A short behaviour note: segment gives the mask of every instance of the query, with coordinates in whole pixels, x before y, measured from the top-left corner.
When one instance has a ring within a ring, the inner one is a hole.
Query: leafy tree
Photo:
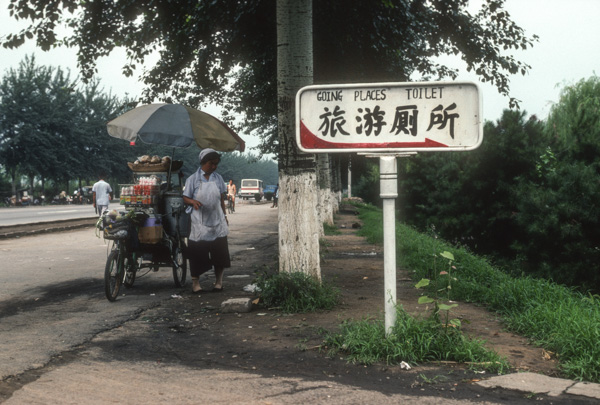
[[[562,89],[559,102],[552,106],[547,122],[546,130],[549,137],[555,140],[554,152],[559,160],[568,160],[572,159],[596,166],[600,166],[600,77],[594,75],[588,79],[584,79],[573,85],[566,86]]]
[[[597,266],[600,261],[600,208],[597,203],[600,197],[600,177],[596,168],[583,162],[558,162],[555,169],[546,173],[537,182],[525,182],[518,188],[522,198],[518,200],[516,220],[520,233],[512,247],[518,259],[518,268],[527,273],[572,285],[600,290],[600,273]]]
[[[0,206],[5,202],[5,198],[11,196],[12,187],[11,183],[2,169],[1,167],[0,170]]]
[[[0,154],[4,169],[12,179],[12,193],[15,194],[21,175],[29,177],[29,187],[33,193],[34,178],[41,180],[43,190],[47,180],[68,185],[69,180],[75,179],[92,181],[96,179],[99,170],[107,170],[117,177],[123,176],[128,168],[123,165],[124,155],[116,152],[120,148],[112,148],[118,142],[106,135],[106,123],[111,116],[115,116],[119,102],[113,96],[107,96],[100,91],[97,82],[91,82],[81,90],[63,69],[37,65],[34,57],[26,57],[16,69],[10,69],[0,82]]]
[[[504,110],[501,118],[496,123],[486,122],[484,129],[484,141],[479,148],[468,153],[455,152],[442,154],[421,154],[414,158],[402,161],[400,179],[401,211],[406,221],[422,229],[434,227],[437,233],[446,239],[464,244],[481,253],[507,258],[511,255],[510,247],[518,233],[514,218],[517,200],[521,197],[513,191],[521,181],[535,177],[537,159],[543,152],[546,144],[543,132],[543,125],[535,116],[525,119],[526,112]]]
[[[527,120],[525,112],[505,111],[497,123],[487,122],[484,127],[484,142],[480,148],[469,153],[425,154],[402,161],[400,178],[401,214],[405,220],[421,229],[433,229],[445,239],[466,245],[479,253],[492,256],[509,270],[546,278],[572,285],[599,290],[600,274],[597,267],[600,257],[600,208],[597,203],[600,196],[600,159],[595,151],[599,151],[600,89],[598,78],[594,77],[563,89],[560,100],[552,109],[546,124],[532,116]]]
[[[11,175],[13,186],[13,193],[16,193],[16,181],[19,174],[27,175],[32,183],[35,176],[42,173],[57,179],[68,179],[68,164],[64,162],[56,162],[61,150],[65,150],[67,140],[72,127],[72,119],[71,114],[74,103],[70,93],[74,84],[62,70],[36,65],[34,57],[27,57],[19,65],[18,69],[10,69],[0,84],[0,154],[6,170]]]
[[[241,179],[248,178],[255,178],[263,180],[265,184],[277,184],[278,179],[277,164],[271,160],[263,159],[258,159],[258,157],[250,155],[241,155],[237,153],[224,153],[218,170],[225,180],[233,179],[239,190]]]
[[[516,240],[513,247],[518,256],[525,271],[567,283],[600,289],[600,273],[597,265],[600,261],[600,208],[597,203],[600,196],[600,119],[600,79],[594,76],[563,89],[558,103],[552,107],[545,128],[550,145],[536,161],[537,176],[520,184],[516,220],[521,231],[521,237]]]
[[[380,175],[378,163],[373,160],[372,158],[370,162],[365,159],[361,159],[353,157],[352,168],[353,173],[360,173],[360,176],[356,176],[357,178],[353,187],[353,194],[361,198],[365,201],[377,206],[382,206],[382,200],[380,197]]]
[[[77,92],[77,124],[74,130],[74,146],[78,153],[74,159],[75,170],[71,177],[79,179],[96,180],[101,170],[116,179],[123,179],[131,176],[125,162],[134,160],[130,154],[131,150],[125,142],[108,136],[106,128],[106,123],[113,118],[124,112],[123,105],[128,105],[128,100],[119,100],[114,96],[104,93],[98,81],[92,81]]]

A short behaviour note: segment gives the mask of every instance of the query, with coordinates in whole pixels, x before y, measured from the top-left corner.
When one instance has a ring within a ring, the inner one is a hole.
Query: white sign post
[[[386,336],[388,335],[396,322],[396,241],[395,218],[395,200],[398,196],[397,185],[397,161],[396,156],[380,156],[380,196],[383,200],[384,249],[384,303],[385,325]]]
[[[416,82],[412,83],[384,83],[306,86],[296,94],[296,139],[299,149],[308,153],[326,153],[357,152],[380,158],[380,196],[383,200],[384,244],[384,300],[386,334],[390,333],[396,321],[396,265],[395,200],[397,196],[397,156],[426,151],[465,151],[477,148],[482,143],[481,101],[477,85],[469,82]]]

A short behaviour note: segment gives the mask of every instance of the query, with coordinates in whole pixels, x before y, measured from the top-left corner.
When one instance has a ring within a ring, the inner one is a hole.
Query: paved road
[[[27,224],[41,222],[47,222],[79,218],[90,218],[96,216],[93,205],[48,205],[44,206],[34,206],[22,207],[0,208],[0,226],[6,226],[22,224]],[[113,204],[110,208],[119,208],[119,204]]]
[[[0,270],[0,379],[42,366],[54,355],[68,350],[87,341],[100,332],[114,328],[144,309],[158,304],[183,290],[175,288],[171,268],[164,268],[137,278],[133,290],[121,289],[124,295],[114,304],[108,302],[104,295],[103,272],[109,248],[108,242],[95,236],[94,227],[75,231],[44,234],[13,239],[0,240],[1,263]],[[255,239],[263,232],[266,224],[276,224],[276,211],[270,209],[267,203],[238,205],[236,213],[230,216],[230,250],[232,255],[250,247]],[[14,209],[27,210],[33,207]]]
[[[94,218],[97,216],[94,211],[94,207],[90,204],[84,205],[70,204],[68,205],[56,205],[34,206],[20,207],[0,208],[0,227],[43,222],[62,221],[71,219]],[[257,204],[255,201],[243,201],[239,198],[238,206],[270,205],[272,203],[264,200]],[[123,206],[115,202],[108,207],[111,209],[124,210]]]

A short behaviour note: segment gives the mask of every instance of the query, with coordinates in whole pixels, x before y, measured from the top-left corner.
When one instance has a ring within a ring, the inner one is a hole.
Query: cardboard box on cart
[[[155,244],[159,242],[162,238],[163,228],[160,217],[152,217],[147,218],[143,225],[139,227],[138,234],[138,238],[140,243],[151,244]]]

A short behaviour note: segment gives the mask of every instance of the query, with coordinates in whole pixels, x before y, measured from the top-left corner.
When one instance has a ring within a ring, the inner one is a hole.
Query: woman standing
[[[190,271],[193,283],[192,288],[192,293],[199,293],[203,291],[199,282],[199,276],[214,267],[215,281],[212,291],[218,292],[223,291],[223,277],[224,269],[230,267],[230,260],[227,237],[228,233],[228,226],[225,203],[225,195],[227,191],[223,178],[215,171],[220,161],[220,156],[215,150],[208,148],[201,151],[199,156],[200,168],[186,180],[183,196],[184,201],[191,210],[191,232],[186,253],[190,263]]]

